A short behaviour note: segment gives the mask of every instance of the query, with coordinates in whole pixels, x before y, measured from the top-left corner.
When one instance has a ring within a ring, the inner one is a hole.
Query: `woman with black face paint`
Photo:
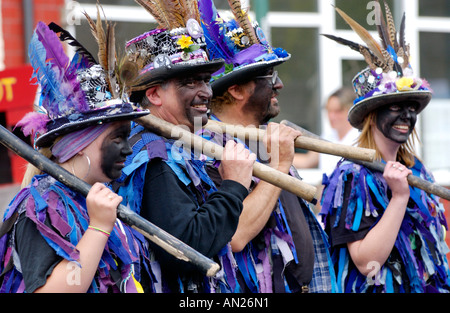
[[[415,126],[418,114],[424,109],[431,99],[431,92],[428,84],[425,80],[415,77],[408,62],[409,56],[405,43],[396,43],[397,50],[387,45],[389,58],[366,58],[369,67],[356,75],[353,81],[353,86],[358,97],[350,111],[348,118],[353,127],[361,131],[357,146],[376,150],[378,159],[386,164],[384,173],[374,172],[363,166],[342,159],[331,176],[324,179],[325,188],[322,197],[322,215],[326,230],[330,237],[332,254],[339,292],[399,292],[403,293],[450,292],[449,268],[446,257],[448,250],[445,240],[446,224],[443,207],[438,198],[408,184],[407,175],[414,175],[433,182],[433,177],[414,153]],[[347,22],[357,28],[353,20],[338,10]],[[350,45],[336,37],[331,39]],[[373,39],[373,44],[382,49]]]
[[[64,52],[63,45],[56,33],[65,31],[52,24],[48,26],[39,22],[30,44],[30,59],[42,90],[39,111],[27,114],[18,124],[26,135],[33,135],[35,145],[39,151],[68,171],[93,186],[85,198],[80,194],[30,165],[24,178],[23,187],[6,210],[2,232],[0,236],[0,292],[16,293],[25,292],[137,292],[142,290],[139,280],[144,271],[140,271],[141,251],[148,248],[142,236],[116,219],[116,208],[123,199],[103,184],[120,176],[126,158],[132,151],[127,139],[130,132],[130,120],[150,112],[134,110],[130,103],[117,98],[113,98],[107,82],[108,78],[103,68],[95,62],[87,51],[81,46],[71,62]],[[45,66],[35,60],[46,61]],[[54,75],[63,81],[54,81]],[[59,62],[53,61],[56,55]]]

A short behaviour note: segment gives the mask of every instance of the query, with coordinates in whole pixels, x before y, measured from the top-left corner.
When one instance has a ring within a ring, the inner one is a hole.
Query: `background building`
[[[361,42],[334,10],[333,4],[342,9],[377,36],[373,22],[373,12],[376,1],[344,0],[247,0],[252,16],[260,22],[273,46],[282,47],[292,54],[292,59],[277,68],[285,86],[279,97],[282,112],[276,121],[287,119],[319,135],[330,127],[322,107],[329,94],[343,85],[350,85],[354,75],[365,66],[360,55],[320,35],[331,34]],[[450,186],[450,72],[450,0],[387,0],[399,25],[402,13],[406,12],[406,38],[412,49],[412,66],[417,73],[429,81],[434,91],[434,98],[419,119],[418,128],[422,145],[416,148],[427,165],[433,172],[439,184]],[[37,22],[42,21],[47,22],[54,21],[73,33],[77,39],[91,51],[95,52],[96,48],[82,11],[86,11],[92,17],[96,17],[95,0],[0,0],[0,122],[12,131],[16,122],[27,112],[31,110],[37,87],[26,83],[31,73],[27,58],[27,48],[29,39]],[[101,0],[107,19],[116,22],[116,41],[121,43],[155,27],[151,16],[132,0]],[[25,162],[0,146],[0,190],[4,190],[5,196],[0,195],[2,201],[9,202],[14,193],[8,188],[15,188],[22,178]],[[318,170],[300,170],[305,180],[312,183],[320,183],[321,175]],[[219,9],[228,9],[227,0],[214,0]],[[118,47],[119,53],[123,51],[123,45]],[[0,210],[5,205],[0,202]]]

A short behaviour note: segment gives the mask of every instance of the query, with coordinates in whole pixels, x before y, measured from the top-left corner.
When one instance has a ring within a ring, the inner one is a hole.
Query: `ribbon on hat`
[[[63,163],[70,159],[89,145],[102,133],[103,133],[110,124],[102,124],[88,127],[84,129],[67,134],[62,139],[55,143],[51,149],[52,153],[57,159],[59,163]]]

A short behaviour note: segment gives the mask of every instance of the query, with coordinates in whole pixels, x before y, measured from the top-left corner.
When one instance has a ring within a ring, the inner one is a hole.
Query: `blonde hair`
[[[380,161],[382,158],[381,154],[376,145],[373,135],[372,130],[372,126],[376,124],[376,112],[370,112],[366,117],[364,121],[363,127],[357,142],[358,147],[372,149],[376,151],[376,160]],[[399,149],[397,155],[397,161],[402,163],[409,167],[414,166],[415,162],[414,158],[418,158],[415,152],[414,147],[416,140],[420,143],[417,133],[414,129],[411,135],[408,139],[406,143],[402,144]]]
[[[23,188],[27,186],[31,183],[32,178],[37,175],[43,174],[43,172],[30,163],[28,163],[23,179],[22,178],[21,188]],[[40,150],[39,148],[39,153],[43,154],[43,155],[51,160],[53,156],[51,151],[50,148],[41,148]]]

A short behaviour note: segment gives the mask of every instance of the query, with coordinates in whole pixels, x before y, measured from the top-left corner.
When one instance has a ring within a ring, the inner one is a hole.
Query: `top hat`
[[[122,120],[128,120],[148,114],[150,112],[134,108],[127,98],[115,76],[114,71],[110,74],[100,65],[96,61],[89,52],[66,31],[54,23],[47,25],[39,21],[29,44],[29,58],[34,69],[33,76],[42,88],[37,112],[29,113],[16,125],[21,127],[25,135],[35,134],[35,145],[41,147],[50,146],[57,137],[93,125]],[[71,61],[66,54],[62,41],[67,41],[71,45],[76,47],[76,52]],[[59,39],[57,33],[61,34]]]
[[[235,1],[231,7],[234,17],[226,21],[220,17],[212,0],[199,0],[199,8],[208,49],[211,56],[225,59],[225,64],[220,70],[213,74],[211,84],[214,95],[221,95],[230,85],[246,82],[261,74],[266,70],[287,61],[291,56],[283,48],[273,48],[269,43],[264,33],[256,21],[251,23],[247,13],[242,10],[239,0]]]
[[[129,59],[138,64],[138,75],[131,88],[131,100],[140,101],[146,89],[153,85],[161,83],[171,78],[189,75],[198,72],[213,73],[222,67],[223,59],[210,59],[206,47],[205,39],[200,22],[200,18],[197,5],[197,0],[180,0],[178,6],[173,6],[170,1],[158,0],[140,0],[136,1],[149,12],[158,21],[158,28],[154,29],[129,40],[126,44],[126,51]]]
[[[380,18],[380,23],[377,27],[381,40],[381,45],[359,24],[338,8],[335,9],[368,46],[366,46],[330,35],[325,36],[339,43],[350,47],[363,55],[368,67],[356,75],[352,81],[355,92],[357,96],[352,107],[349,111],[348,120],[353,127],[361,130],[363,126],[365,117],[371,112],[385,105],[410,101],[418,104],[417,114],[421,112],[428,104],[432,97],[432,91],[427,81],[416,76],[413,71],[409,62],[410,56],[410,47],[405,41],[405,13],[403,16],[398,35],[389,6],[385,3],[386,20],[380,6],[376,6],[377,14]]]

